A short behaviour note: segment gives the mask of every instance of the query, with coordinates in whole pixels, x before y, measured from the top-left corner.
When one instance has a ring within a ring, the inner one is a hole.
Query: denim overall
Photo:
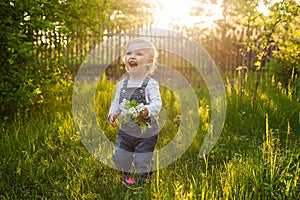
[[[116,149],[115,153],[112,158],[117,168],[124,173],[129,172],[136,172],[142,176],[146,175],[152,171],[153,163],[152,159],[155,146],[157,142],[159,129],[158,128],[158,124],[155,118],[151,116],[145,120],[151,124],[151,128],[147,128],[142,134],[140,127],[132,119],[127,123],[123,122],[121,127],[118,132],[118,138],[116,142]],[[137,101],[137,103],[142,103],[146,106],[146,101],[145,90],[150,79],[150,77],[146,77],[146,78],[143,82],[141,87],[135,88],[131,88],[127,87],[129,79],[127,76],[124,81],[123,87],[121,88],[120,97],[120,104],[124,98],[131,101],[133,99]]]

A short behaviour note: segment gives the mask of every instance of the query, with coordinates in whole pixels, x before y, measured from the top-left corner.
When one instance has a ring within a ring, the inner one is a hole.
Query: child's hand
[[[121,113],[117,112],[115,113],[111,113],[109,116],[108,121],[110,125],[114,128],[116,127],[115,121],[116,119],[120,114]]]
[[[149,112],[147,107],[143,107],[145,108],[140,112],[140,116],[144,118],[147,118],[149,113],[147,112]]]

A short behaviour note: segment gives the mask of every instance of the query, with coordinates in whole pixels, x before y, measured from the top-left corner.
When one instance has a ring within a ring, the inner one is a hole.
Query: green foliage
[[[272,1],[268,0],[262,1],[256,0],[250,1],[227,0],[222,2],[221,6],[223,9],[223,18],[217,20],[213,27],[205,28],[201,28],[201,22],[188,31],[192,37],[205,47],[217,64],[222,69],[235,69],[241,67],[246,67],[251,70],[255,69],[260,70],[271,69],[275,73],[276,79],[287,85],[293,68],[295,69],[295,75],[299,70],[299,20],[299,6],[299,1],[292,0],[282,1]],[[200,5],[194,9],[192,14],[201,16],[204,12],[208,17],[211,12],[202,5],[217,2],[205,0],[200,2]],[[261,2],[269,9],[263,13],[258,9]],[[202,32],[198,35],[194,33]],[[271,62],[269,66],[268,62]]]
[[[281,82],[284,86],[288,86],[289,82],[293,80],[293,79],[297,79],[297,75],[299,78],[300,66],[299,58],[300,48],[300,31],[299,26],[300,26],[299,22],[300,16],[298,16],[298,23],[285,25],[281,30],[281,34],[277,37],[278,39],[276,45],[277,49],[273,51],[273,58],[269,64],[271,71],[275,74],[276,80]]]
[[[98,41],[102,41],[104,32],[108,32],[112,31],[117,32],[130,28],[136,18],[139,17],[141,23],[149,17],[145,15],[148,4],[142,1],[134,1],[134,4],[127,1],[81,0],[72,0],[68,1],[54,0],[16,0],[6,1],[2,0],[0,3],[0,14],[1,18],[0,31],[0,49],[2,53],[0,60],[1,65],[0,74],[0,90],[1,94],[0,103],[0,113],[14,111],[21,108],[27,108],[35,104],[39,104],[43,102],[47,95],[48,90],[55,84],[62,82],[66,79],[69,80],[68,73],[75,70],[66,65],[66,56],[77,63],[85,57],[91,49],[92,45],[88,38],[93,42]],[[82,49],[80,54],[74,55],[74,49]],[[113,30],[113,27],[119,30]]]
[[[92,36],[94,39],[102,41],[104,33],[118,33],[123,30],[126,30],[134,28],[138,25],[145,23],[149,16],[147,9],[151,8],[150,4],[144,1],[113,0],[109,1],[103,0],[74,0],[70,1],[63,1],[61,8],[64,12],[63,17],[63,22],[61,25],[66,27],[75,37],[79,37],[82,39],[87,36]],[[138,17],[139,22],[135,21]]]
[[[239,102],[238,93],[238,82],[230,83],[226,85],[228,97],[227,106],[231,113],[227,113],[225,129],[229,132],[237,133],[239,135],[243,135],[252,134],[259,135],[258,140],[262,140],[262,136],[265,131],[264,125],[265,121],[265,113],[269,113],[269,123],[272,128],[280,133],[280,137],[286,138],[286,128],[288,123],[293,124],[293,130],[299,130],[300,126],[299,121],[299,103],[295,94],[290,92],[295,88],[284,88],[281,84],[277,84],[275,80],[270,78],[268,73],[263,74],[263,75],[259,81],[261,85],[258,90],[257,103],[256,107],[252,105],[249,102],[253,94],[254,82],[256,81],[255,72],[245,74],[246,76],[243,91],[244,97],[241,103]],[[240,127],[236,127],[236,123],[240,123]],[[289,112],[285,112],[284,109],[289,110]]]
[[[235,81],[226,84],[228,103],[226,123],[222,134],[213,150],[204,158],[197,157],[200,145],[209,123],[209,103],[203,96],[206,91],[198,90],[197,94],[201,107],[199,111],[201,126],[197,137],[191,146],[183,156],[172,164],[156,172],[151,184],[147,184],[142,191],[131,191],[121,184],[122,178],[116,170],[112,170],[95,159],[85,148],[82,143],[73,121],[70,88],[65,88],[51,97],[44,105],[23,113],[16,114],[10,118],[0,118],[0,199],[7,199],[147,199],[278,199],[299,199],[299,111],[299,103],[294,96],[289,96],[285,89],[280,87],[267,76],[263,77],[260,84],[262,88],[258,91],[257,109],[252,109],[251,103],[253,74],[247,74],[244,91],[246,95],[241,106],[237,106],[238,97],[237,93],[238,87],[233,76],[228,78]],[[115,86],[114,82],[102,78],[98,85],[95,104],[99,125],[113,142],[117,136],[116,129],[112,129],[107,122],[107,114]],[[176,98],[167,88],[161,88],[163,105],[168,116],[159,138],[160,147],[166,145],[171,140],[179,125],[175,123],[180,112],[180,107]]]
[[[261,18],[262,27],[264,28],[264,32],[261,33],[259,40],[261,43],[261,52],[258,48],[254,49],[258,52],[258,57],[256,65],[259,69],[266,66],[270,68],[275,74],[275,78],[280,81],[287,86],[293,70],[294,70],[294,74],[297,74],[299,70],[300,32],[299,25],[299,16],[300,6],[295,0],[289,0],[285,1],[278,2],[273,5],[269,8],[269,15]],[[266,63],[267,56],[267,51],[272,51],[272,55],[268,58],[270,63]]]
[[[0,103],[1,105],[0,112],[15,110],[17,108],[27,107],[37,103],[42,103],[45,96],[46,88],[50,83],[56,82],[58,77],[59,65],[52,65],[53,63],[47,65],[43,65],[37,61],[35,39],[35,31],[47,31],[54,30],[55,28],[53,23],[61,20],[58,15],[60,11],[58,7],[59,3],[58,1],[52,1],[53,7],[49,1],[26,1],[16,0],[14,1],[0,1],[1,24],[0,31],[1,51],[3,53],[0,59],[1,64],[2,64],[0,72],[0,88],[1,94]]]

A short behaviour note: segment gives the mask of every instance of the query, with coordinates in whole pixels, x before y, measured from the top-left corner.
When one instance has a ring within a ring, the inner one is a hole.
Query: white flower
[[[127,100],[125,99],[124,98],[119,106],[119,108],[120,110],[125,112],[125,113],[123,114],[121,115],[125,115],[126,112],[127,114],[127,111],[129,109],[129,105]]]
[[[143,103],[139,104],[136,108],[137,112],[140,112],[144,110],[144,104]]]
[[[140,125],[142,132],[144,132],[147,128],[151,128],[151,126],[148,122],[144,122],[142,117],[140,116],[140,112],[144,110],[144,104],[142,103],[138,104],[135,100],[129,101],[125,99],[123,99],[119,106],[119,108],[123,117],[123,119],[125,123],[129,122],[130,119],[135,120],[133,121]]]
[[[132,108],[129,108],[128,113],[130,115],[134,115],[136,111],[134,107],[130,107]]]
[[[135,110],[132,115],[133,115],[133,118],[137,118],[139,116],[139,112],[135,109],[133,110]]]
[[[124,116],[128,114],[127,110],[122,110],[121,113],[122,116]]]

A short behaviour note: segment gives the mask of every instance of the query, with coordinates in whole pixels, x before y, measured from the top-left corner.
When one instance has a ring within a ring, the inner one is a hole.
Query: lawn
[[[266,73],[260,82],[256,104],[252,105],[255,75],[250,73],[245,80],[242,100],[240,101],[238,93],[238,78],[232,74],[224,78],[226,83],[227,105],[226,118],[222,133],[212,151],[203,157],[199,157],[198,153],[209,125],[210,113],[210,102],[205,88],[194,88],[200,107],[198,111],[200,124],[196,138],[180,158],[171,164],[157,171],[154,175],[152,183],[145,185],[143,189],[138,191],[129,189],[121,184],[121,177],[117,171],[105,165],[98,160],[86,149],[81,140],[80,134],[75,127],[72,109],[72,85],[53,89],[51,95],[45,96],[45,104],[11,114],[0,119],[0,199],[134,199],[272,199],[300,199],[299,163],[300,149],[300,103],[296,92],[290,88],[286,89],[279,85]],[[167,88],[161,87],[163,107],[167,115],[160,136],[157,148],[162,148],[172,140],[178,130],[181,115],[180,106],[175,94]],[[112,143],[116,138],[116,130],[109,127],[106,121],[107,114],[115,86],[114,81],[104,79],[98,83],[95,108],[99,125]]]

